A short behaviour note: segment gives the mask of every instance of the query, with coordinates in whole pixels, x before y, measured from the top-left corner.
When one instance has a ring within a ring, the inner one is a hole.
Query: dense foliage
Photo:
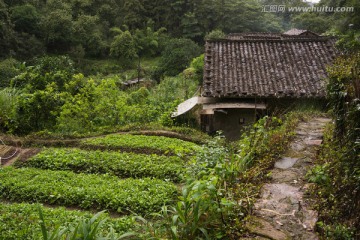
[[[227,32],[277,30],[281,29],[275,16],[267,13],[260,14],[261,6],[259,2],[254,0],[248,1],[239,0],[215,1],[206,0],[191,2],[183,0],[169,1],[162,0],[152,1],[143,0],[101,1],[33,1],[35,0],[17,2],[4,0],[0,2],[1,37],[0,42],[0,57],[11,56],[22,58],[27,58],[40,55],[44,53],[68,53],[76,57],[82,56],[91,57],[107,57],[111,53],[116,58],[120,52],[115,50],[120,42],[126,38],[131,42],[130,34],[150,28],[155,31],[165,28],[170,36],[190,38],[199,42],[207,33],[214,29],[221,29]],[[120,37],[113,31],[114,27],[123,30],[125,34]],[[131,58],[135,52],[131,43],[130,48],[125,50],[129,51]],[[147,51],[157,45],[151,44],[147,46]],[[246,19],[253,19],[251,22]]]
[[[75,74],[72,61],[67,57],[47,57],[36,60],[35,65],[27,68],[12,80],[11,85],[15,88],[0,90],[0,97],[5,102],[0,106],[1,110],[0,128],[4,131],[20,134],[26,134],[30,132],[45,130],[64,134],[85,133],[109,129],[129,124],[142,124],[152,122],[168,125],[173,125],[170,115],[180,99],[184,99],[186,93],[195,93],[199,81],[192,79],[186,79],[186,86],[184,83],[185,79],[183,76],[167,77],[153,89],[150,82],[142,87],[124,91],[120,80],[116,76],[99,80],[85,77],[81,74]]]
[[[357,43],[359,25],[358,4],[355,0],[337,1],[322,0],[317,6],[342,7],[353,6],[355,11],[346,13],[296,12],[283,12],[271,13],[264,11],[266,5],[285,5],[287,10],[290,7],[305,7],[309,4],[299,0],[283,2],[279,0],[248,1],[240,0],[204,0],[192,2],[178,0],[174,2],[162,1],[149,2],[145,0],[117,1],[51,1],[41,2],[32,0],[16,2],[1,0],[0,5],[0,88],[13,87],[18,94],[12,98],[16,104],[11,112],[1,113],[0,126],[2,131],[18,134],[27,134],[35,131],[46,131],[64,134],[81,134],[108,129],[121,125],[155,122],[165,125],[174,124],[169,116],[178,102],[185,98],[191,97],[202,78],[203,58],[196,58],[202,51],[198,44],[203,45],[203,38],[223,37],[225,33],[255,31],[279,31],[295,27],[334,34],[352,33],[353,41],[343,40],[342,47]],[[134,89],[123,91],[122,80],[146,77],[165,82],[152,89],[154,83],[147,82],[142,85],[149,91]],[[52,55],[66,54],[70,57],[39,57],[45,54]],[[177,75],[190,66],[184,73],[170,79],[167,75]],[[88,79],[88,74],[99,75]],[[105,77],[101,74],[118,74]],[[0,112],[4,112],[0,104]]]
[[[319,164],[307,174],[312,182],[317,183],[316,193],[319,198],[319,204],[318,208],[320,213],[319,229],[325,237],[336,239],[357,239],[360,235],[360,220],[359,216],[360,206],[360,163],[359,159],[360,153],[360,124],[359,120],[360,116],[360,56],[358,52],[352,56],[343,57],[337,60],[334,66],[329,69],[330,77],[328,87],[328,93],[332,110],[334,115],[335,123],[333,127],[329,127],[326,133],[325,142],[319,157]]]
[[[42,150],[40,153],[20,165],[22,166],[45,169],[58,170],[69,170],[78,173],[103,174],[108,173],[122,178],[126,178],[130,177],[134,178],[151,177],[165,180],[178,181],[181,179],[181,173],[185,163],[181,158],[173,156],[160,156],[153,154],[151,155],[128,153],[93,151],[88,151],[76,149],[58,149],[53,148]]]
[[[46,53],[68,53],[76,58],[87,57],[106,57],[115,51],[118,42],[125,37],[131,40],[130,35],[134,35],[138,31],[145,31],[149,28],[155,32],[160,29],[167,29],[167,34],[174,38],[182,37],[189,38],[198,42],[202,42],[204,36],[213,30],[219,29],[227,33],[234,32],[244,32],[279,31],[293,27],[301,28],[319,32],[325,32],[332,28],[344,32],[348,29],[349,24],[354,24],[354,29],[359,29],[358,2],[354,0],[321,0],[317,6],[340,7],[355,7],[353,12],[289,12],[287,7],[305,7],[310,5],[300,0],[285,1],[279,0],[246,1],[242,0],[215,0],[187,1],[183,0],[169,1],[162,0],[152,1],[143,0],[111,1],[47,1],[43,2],[34,0],[17,2],[2,0],[0,4],[1,37],[0,42],[0,57],[28,58]],[[286,6],[285,12],[266,12],[263,7],[268,5],[279,5]],[[121,37],[113,29],[120,29],[126,34]],[[131,58],[136,51],[130,46],[129,51]],[[147,51],[159,45],[150,44]]]
[[[39,204],[28,204],[24,203],[18,204],[12,204],[0,203],[0,239],[7,240],[16,240],[21,239],[25,240],[42,239],[41,221],[38,210]],[[48,231],[54,231],[60,226],[64,227],[66,226],[74,228],[78,221],[85,220],[89,220],[94,215],[89,212],[71,210],[73,211],[67,210],[63,207],[57,208],[48,208],[40,206],[44,216],[45,225]],[[105,223],[100,228],[97,233],[108,234],[111,228],[120,234],[130,231],[134,225],[134,220],[130,217],[121,217],[123,218],[110,219],[108,218]],[[100,220],[104,220],[107,216],[107,215],[102,216]]]
[[[184,141],[179,139],[160,136],[128,135],[130,134],[114,134],[112,135],[108,135],[104,137],[94,138],[84,140],[83,143],[84,145],[95,146],[102,146],[106,147],[110,149],[120,149],[122,148],[127,149],[142,150],[140,149],[156,152],[160,151],[164,153],[171,153],[181,155],[191,153],[193,153],[200,148],[196,144],[189,142]]]
[[[107,209],[121,213],[125,213],[134,212],[143,214],[158,211],[162,205],[170,202],[177,190],[173,184],[159,180],[146,178],[142,179],[128,179],[120,180],[116,177],[108,175],[95,175],[77,174],[67,171],[56,171],[27,168],[16,169],[9,167],[0,170],[0,190],[2,198],[14,201],[20,201],[37,202],[67,206],[78,206],[84,209],[95,208]]]

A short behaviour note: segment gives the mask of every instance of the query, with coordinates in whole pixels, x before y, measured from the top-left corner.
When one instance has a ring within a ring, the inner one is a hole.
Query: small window
[[[244,123],[245,125],[245,118],[239,118],[239,124],[243,125]]]

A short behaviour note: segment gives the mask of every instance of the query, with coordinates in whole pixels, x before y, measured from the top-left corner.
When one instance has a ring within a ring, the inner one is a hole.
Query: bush
[[[15,116],[14,115],[14,109],[16,109],[17,105],[17,101],[19,93],[16,89],[5,88],[5,89],[0,90],[0,129],[7,130],[11,125],[14,120]]]
[[[200,55],[200,56],[193,59],[190,65],[190,67],[184,70],[184,77],[188,79],[194,80],[201,84],[203,79],[204,58],[204,54]]]
[[[21,71],[20,69],[22,68],[21,63],[14,59],[10,58],[0,62],[0,88],[3,88],[10,87],[10,85],[11,79],[21,73]]]

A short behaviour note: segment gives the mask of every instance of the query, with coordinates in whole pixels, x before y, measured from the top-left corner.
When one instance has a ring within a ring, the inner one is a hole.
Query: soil
[[[34,148],[17,148],[9,146],[4,145],[0,145],[0,157],[4,158],[6,160],[2,160],[1,163],[2,166],[8,166],[12,165],[17,161],[25,161],[29,158],[35,155],[40,152],[40,149]],[[7,154],[4,154],[1,150],[4,149],[10,149]]]
[[[315,118],[305,122],[301,122],[296,129],[296,135],[289,148],[275,164],[271,172],[271,181],[262,187],[260,197],[254,205],[253,214],[249,219],[247,225],[247,229],[255,237],[251,239],[269,239],[284,240],[288,239],[315,240],[319,238],[314,230],[318,217],[317,212],[311,208],[311,199],[306,198],[306,190],[309,186],[305,178],[306,173],[314,163],[318,148],[322,141],[324,126],[331,120],[326,118]]]
[[[19,149],[11,146],[4,145],[0,145],[0,152],[1,164],[2,166],[6,166],[8,163],[10,161],[18,155],[18,154]]]

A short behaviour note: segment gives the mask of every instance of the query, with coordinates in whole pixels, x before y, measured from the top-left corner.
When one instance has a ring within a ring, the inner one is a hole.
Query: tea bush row
[[[179,139],[160,136],[128,135],[130,134],[115,134],[113,135],[109,135],[102,137],[89,139],[82,141],[83,145],[88,146],[99,146],[104,147],[110,149],[118,149],[125,148],[123,149],[144,150],[145,153],[151,151],[158,152],[167,153],[180,155],[189,154],[194,152],[199,149],[199,146],[191,142],[187,142]]]
[[[13,201],[19,201],[36,202],[66,206],[77,206],[83,209],[89,209],[93,208],[110,210],[125,214],[131,212],[141,214],[159,211],[161,206],[170,202],[174,196],[177,190],[174,184],[160,180],[147,178],[141,179],[128,179],[120,180],[114,176],[106,175],[78,174],[68,171],[61,171],[43,170],[31,168],[24,168],[16,169],[12,167],[8,167],[0,170],[0,196],[5,199]]]
[[[39,205],[37,204],[18,203],[10,204],[0,203],[0,240],[16,240],[20,239],[25,240],[42,239],[39,213],[38,209]],[[86,212],[75,210],[67,210],[63,207],[57,208],[48,208],[40,205],[40,209],[42,210],[47,229],[54,231],[58,226],[70,225],[82,219],[90,219],[93,214]],[[118,233],[124,233],[130,231],[134,224],[134,219],[131,217],[123,217],[119,218],[114,218],[108,219],[99,231],[105,234],[108,233],[110,228],[112,228]],[[105,213],[104,217],[107,217]]]
[[[126,178],[130,177],[137,178],[150,177],[169,180],[178,182],[185,162],[180,158],[176,156],[161,156],[153,154],[149,155],[142,154],[101,151],[88,151],[70,148],[69,149],[59,148],[50,148],[44,150],[19,166],[22,166],[45,169],[58,170],[70,170],[79,173],[88,173],[103,174],[107,173],[115,175],[121,178]]]

